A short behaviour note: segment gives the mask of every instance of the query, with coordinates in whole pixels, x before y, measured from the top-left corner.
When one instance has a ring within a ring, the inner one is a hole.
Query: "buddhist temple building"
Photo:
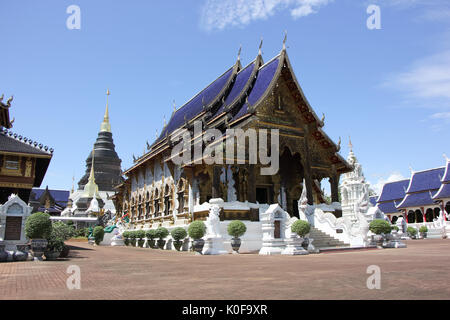
[[[407,223],[414,223],[429,222],[438,217],[440,213],[440,209],[433,199],[433,195],[437,192],[441,185],[441,179],[445,171],[445,167],[439,167],[441,168],[430,169],[422,171],[413,172],[404,198],[396,207],[398,209],[403,211]]]
[[[408,224],[425,224],[432,223],[440,218],[444,221],[448,221],[450,209],[450,190],[449,185],[450,181],[449,168],[449,160],[446,158],[446,166],[419,171],[412,171],[409,179],[387,183],[383,186],[382,191],[377,201],[377,207],[395,223],[400,216],[404,217]]]
[[[11,131],[14,120],[10,120],[9,111],[13,98],[8,99],[6,103],[3,102],[3,94],[0,98],[0,203],[2,204],[6,202],[11,194],[16,194],[26,203],[28,202],[32,188],[40,186],[43,180],[53,155],[54,150],[38,142]]]
[[[78,182],[78,190],[72,190],[69,199],[67,207],[62,213],[62,216],[68,216],[83,217],[100,211],[114,215],[116,211],[112,197],[115,192],[115,187],[123,182],[121,166],[121,160],[115,150],[112,134],[109,116],[109,103],[108,98],[110,93],[108,89],[106,107],[104,117],[96,140],[93,148],[86,160],[86,171],[84,175]]]
[[[392,223],[395,223],[399,217],[403,214],[397,209],[397,204],[401,203],[406,194],[407,189],[410,181],[409,179],[399,180],[401,181],[390,182],[383,185],[380,195],[377,200],[377,205],[380,210],[387,216],[388,216]]]
[[[194,220],[205,220],[209,213],[203,204],[219,198],[225,202],[220,214],[220,221],[238,219],[252,221],[259,221],[258,205],[278,203],[292,216],[298,216],[298,200],[305,187],[309,204],[324,202],[320,183],[325,179],[331,183],[332,202],[338,202],[339,176],[354,169],[339,153],[340,145],[333,142],[323,130],[324,118],[318,118],[305,96],[297,80],[284,45],[282,51],[269,61],[264,62],[260,51],[254,60],[245,66],[241,65],[240,58],[215,80],[178,109],[174,110],[170,119],[154,142],[148,145],[146,153],[135,160],[133,165],[124,172],[127,178],[117,189],[115,200],[122,213],[131,215],[131,228],[153,228],[159,226],[185,225]],[[269,167],[268,163],[253,163],[250,158],[258,153],[248,143],[239,146],[230,129],[241,129],[249,135],[252,128],[257,136],[267,132],[267,140],[278,137],[278,145],[266,144],[267,155],[274,155],[273,162],[279,162],[279,169],[271,174],[262,174],[262,169]],[[192,150],[182,147],[179,153],[173,151],[184,139],[185,133],[192,138],[187,142],[206,151],[198,158],[192,157],[187,161],[180,164],[173,161],[174,156],[185,152],[189,156]],[[223,152],[227,159],[220,163],[207,161],[230,142],[236,152]],[[239,148],[245,149],[244,159],[237,152]],[[212,128],[216,134],[212,138],[208,133]],[[207,149],[214,148],[214,153],[208,154]],[[342,215],[339,209],[334,214],[338,217]]]
[[[30,195],[29,201],[29,205],[34,208],[32,212],[46,212],[53,216],[60,216],[62,211],[66,208],[69,199],[70,191],[66,190],[50,190],[47,185],[46,189],[33,188]]]

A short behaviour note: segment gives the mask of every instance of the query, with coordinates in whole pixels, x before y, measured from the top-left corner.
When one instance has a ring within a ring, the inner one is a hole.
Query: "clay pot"
[[[166,245],[166,240],[157,240],[157,244],[160,249],[164,249],[165,243]]]
[[[31,242],[31,248],[34,256],[37,260],[41,261],[43,260],[42,257],[46,248],[48,244],[48,241],[45,239],[32,239]]]
[[[197,254],[202,254],[202,252],[205,242],[203,239],[194,239],[193,242],[192,247],[193,245],[193,249],[196,253]]]
[[[174,240],[173,244],[176,250],[179,251],[180,251],[181,248],[183,244],[183,242],[179,240],[175,241]]]
[[[237,253],[239,253],[239,249],[241,245],[241,239],[239,238],[232,238],[231,241],[231,245],[233,250]]]

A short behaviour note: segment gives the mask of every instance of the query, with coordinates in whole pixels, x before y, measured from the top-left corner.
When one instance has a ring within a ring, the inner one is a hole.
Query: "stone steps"
[[[310,238],[314,239],[313,245],[318,249],[323,248],[341,248],[349,247],[349,245],[323,232],[316,228],[312,227],[311,226],[310,237]]]

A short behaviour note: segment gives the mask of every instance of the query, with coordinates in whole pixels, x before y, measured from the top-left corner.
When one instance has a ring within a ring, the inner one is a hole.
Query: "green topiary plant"
[[[180,251],[180,249],[183,243],[182,240],[186,239],[187,233],[185,229],[181,227],[176,227],[178,228],[174,228],[171,232],[171,235],[174,240],[174,246],[177,251]]]
[[[185,239],[187,235],[187,233],[185,229],[181,227],[177,227],[171,231],[171,235],[172,237],[175,241],[179,241]]]
[[[391,231],[391,225],[387,221],[380,219],[376,219],[372,221],[371,221],[369,225],[369,230],[375,234],[377,235],[384,234],[389,234]]]
[[[310,224],[306,221],[300,220],[296,220],[292,225],[291,227],[291,231],[301,237],[303,237],[309,233],[311,228]]]
[[[136,238],[140,240],[138,240],[138,245],[139,247],[143,247],[143,245],[145,241],[145,231],[143,230],[137,230],[136,233]]]
[[[206,227],[203,221],[197,220],[198,221],[194,221],[189,225],[188,230],[189,237],[190,237],[195,240],[201,239],[205,234],[206,230]]]
[[[417,236],[417,231],[416,229],[412,227],[408,227],[407,229],[407,233],[411,238],[415,238],[416,234]]]
[[[146,231],[145,235],[147,238],[148,239],[153,240],[158,237],[157,236],[156,229],[151,229]]]
[[[69,239],[73,237],[75,234],[75,230],[69,225],[59,221],[52,223],[52,235],[55,234],[55,236],[64,239],[64,241]]]
[[[49,238],[52,232],[52,225],[49,214],[41,212],[36,212],[27,218],[25,226],[25,233],[28,238],[33,239],[45,239]]]
[[[169,231],[164,227],[158,227],[156,230],[156,238],[160,239],[161,240],[162,240],[168,236],[169,235]]]
[[[241,236],[245,233],[247,228],[243,222],[239,220],[236,220],[232,221],[228,224],[227,231],[229,235],[235,238],[239,238]]]
[[[128,231],[124,231],[122,234],[122,236],[124,240],[124,243],[127,247],[130,243],[130,232]]]
[[[94,228],[93,235],[95,239],[95,242],[98,246],[102,240],[103,242],[104,234],[104,230],[102,226],[97,226]]]
[[[393,225],[392,227],[391,225],[391,230],[399,231],[399,227],[395,225]]]
[[[420,227],[419,230],[420,233],[424,233],[428,232],[428,230],[427,226],[424,225]]]

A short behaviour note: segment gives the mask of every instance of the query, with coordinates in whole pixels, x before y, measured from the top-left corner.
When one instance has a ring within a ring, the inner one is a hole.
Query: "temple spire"
[[[258,55],[262,55],[262,50],[261,50],[263,43],[263,39],[261,36],[261,42],[260,40]]]
[[[285,35],[283,41],[283,46],[282,50],[285,51],[286,49],[287,34],[287,30],[285,30]]]
[[[89,177],[88,182],[85,186],[83,196],[86,197],[90,198],[95,197],[98,195],[98,187],[96,183],[95,182],[94,163],[95,153],[95,149],[93,149],[92,152],[92,161],[90,173]]]
[[[107,94],[106,92],[107,98],[106,108],[103,121],[101,125],[101,132],[111,132],[111,126],[109,120],[109,109],[108,111],[109,105],[108,107],[109,102],[109,98],[110,92],[108,88],[107,90]]]

